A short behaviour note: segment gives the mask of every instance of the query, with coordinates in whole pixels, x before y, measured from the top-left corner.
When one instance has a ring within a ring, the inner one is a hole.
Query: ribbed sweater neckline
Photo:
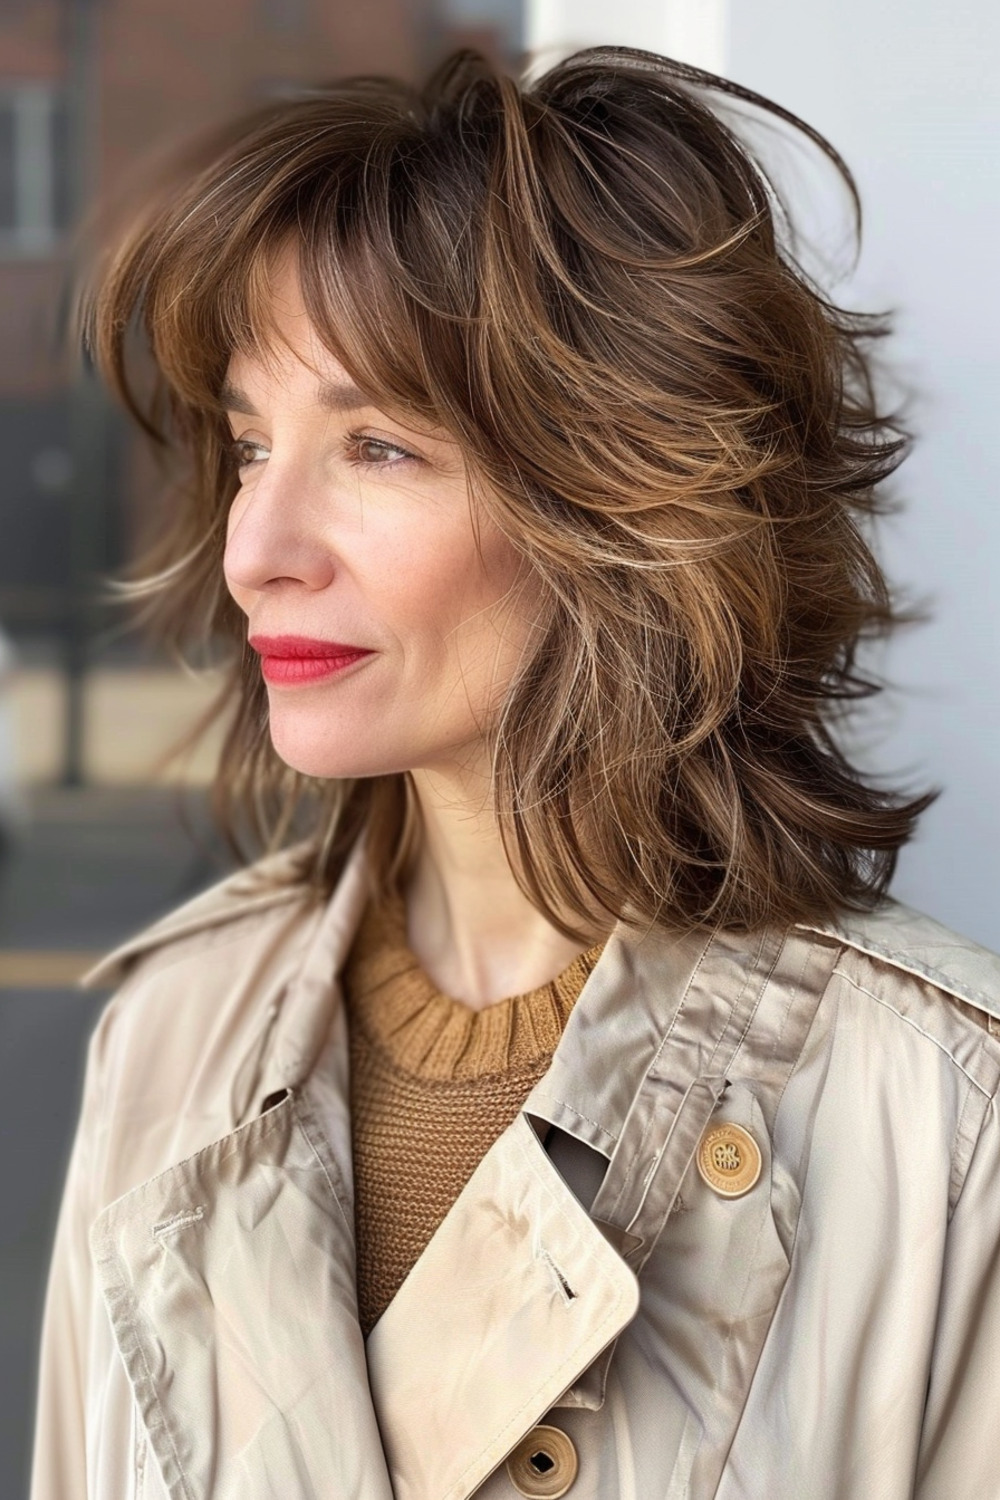
[[[397,1070],[411,1077],[444,1084],[533,1069],[554,1051],[575,1002],[604,947],[603,941],[576,958],[553,980],[529,992],[502,999],[479,1010],[438,990],[408,945],[405,906],[402,896],[397,895],[368,903],[344,970],[344,986],[352,1021]]]

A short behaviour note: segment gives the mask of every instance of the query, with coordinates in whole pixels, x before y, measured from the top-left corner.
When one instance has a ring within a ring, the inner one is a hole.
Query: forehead
[[[294,362],[298,367],[295,378],[291,380],[270,362],[254,361],[250,355],[238,355],[231,360],[219,397],[219,404],[224,412],[258,416],[260,400],[267,400],[274,389],[295,399],[296,403],[304,401],[327,412],[344,413],[372,406],[372,401],[350,378],[341,365],[338,374],[320,371],[299,361]]]
[[[257,416],[260,402],[285,397],[332,412],[344,412],[372,405],[370,397],[357,385],[344,366],[321,340],[300,300],[277,294],[268,310],[267,323],[252,347],[235,350],[230,358],[218,402],[224,411]]]

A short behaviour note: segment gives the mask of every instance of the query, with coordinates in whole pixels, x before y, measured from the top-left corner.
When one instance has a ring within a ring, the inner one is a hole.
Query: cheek
[[[465,641],[494,638],[501,629],[506,633],[515,623],[523,591],[518,580],[524,569],[517,553],[503,536],[484,538],[481,551],[472,546],[454,551],[436,571],[427,597],[429,605],[437,610],[452,642],[458,647]]]
[[[540,612],[538,580],[533,578],[526,563],[502,535],[483,547],[482,558],[474,553],[454,575],[451,596],[451,629],[446,643],[450,658],[469,692],[491,694],[503,689],[524,655]]]
[[[394,538],[393,546],[381,554],[379,567],[371,574],[372,594],[380,596],[383,616],[406,648],[414,649],[420,641],[424,650],[443,650],[451,657],[460,639],[488,627],[502,605],[518,572],[518,557],[504,537],[484,539],[481,554],[469,527],[450,533],[438,531],[432,539],[418,534]]]

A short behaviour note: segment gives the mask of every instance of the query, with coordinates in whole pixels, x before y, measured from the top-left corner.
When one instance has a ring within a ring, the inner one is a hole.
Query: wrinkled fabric
[[[571,1500],[988,1500],[1000,1494],[993,1408],[1000,1393],[1000,960],[895,903],[828,929],[682,935],[618,924],[574,1008],[551,1065],[512,1124],[489,1150],[366,1342],[357,1323],[346,1025],[337,978],[368,895],[364,850],[357,847],[329,903],[244,874],[200,898],[111,957],[95,977],[120,983],[91,1040],[81,1113],[53,1252],[42,1347],[32,1500],[513,1500],[504,1458],[541,1421],[567,1432],[580,1457]],[[740,1198],[723,1199],[702,1180],[694,1160],[704,1131],[726,1120],[750,1132],[762,1153],[760,1180]]]

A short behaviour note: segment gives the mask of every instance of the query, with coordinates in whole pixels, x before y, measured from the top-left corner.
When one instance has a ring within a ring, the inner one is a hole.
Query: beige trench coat
[[[576,1452],[571,1500],[989,1500],[1000,1495],[1000,1024],[1000,961],[897,904],[829,931],[681,937],[618,926],[578,1001],[549,1071],[480,1165],[365,1345],[356,1318],[345,1020],[334,980],[365,902],[364,853],[357,848],[329,904],[310,902],[295,888],[245,892],[245,876],[200,898],[110,958],[94,979],[123,978],[91,1040],[82,1110],[54,1249],[44,1330],[32,1500],[513,1500],[509,1455],[540,1423],[560,1429],[573,1446],[527,1492],[556,1493]],[[743,1197],[720,1197],[695,1170],[698,1142],[720,1120],[744,1126],[761,1150],[761,1178]]]

